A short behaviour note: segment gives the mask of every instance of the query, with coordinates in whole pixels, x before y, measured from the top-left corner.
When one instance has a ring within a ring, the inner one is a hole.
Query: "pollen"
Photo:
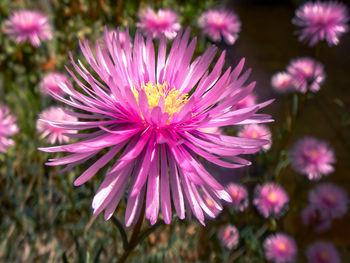
[[[170,121],[173,115],[173,114],[177,113],[181,110],[184,105],[188,100],[188,95],[178,90],[174,87],[171,88],[167,82],[162,84],[158,83],[156,84],[152,82],[145,83],[147,84],[142,83],[141,88],[132,90],[138,103],[139,93],[140,89],[144,90],[148,100],[148,105],[150,109],[152,109],[157,106],[159,106],[160,102],[163,101],[163,112],[168,113]]]

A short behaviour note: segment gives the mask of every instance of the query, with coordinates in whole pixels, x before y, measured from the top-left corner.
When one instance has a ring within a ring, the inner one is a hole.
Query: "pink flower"
[[[334,171],[334,167],[332,166],[335,162],[335,158],[333,149],[329,146],[327,142],[319,140],[313,137],[305,137],[300,139],[294,144],[289,152],[290,159],[292,168],[299,174],[304,174],[311,180],[316,180],[320,179],[324,175],[328,175]]]
[[[309,205],[303,209],[301,213],[302,221],[302,222],[305,226],[309,226],[309,225],[313,227],[314,231],[319,232],[323,232],[330,229],[331,227],[332,222],[330,217],[326,215],[326,213],[315,206],[313,205]]]
[[[223,10],[210,9],[202,14],[198,21],[199,26],[202,28],[204,34],[206,34],[212,41],[219,42],[223,38],[227,44],[232,45],[238,38],[238,34],[241,29],[241,23],[238,17],[235,13]]]
[[[296,59],[292,60],[287,67],[287,72],[291,75],[294,87],[298,91],[305,94],[307,90],[312,92],[316,92],[320,90],[320,85],[325,81],[325,75],[323,65],[312,58],[306,57]]]
[[[266,238],[263,245],[265,251],[265,255],[266,259],[272,262],[277,263],[288,263],[295,262],[295,261],[297,254],[297,247],[294,239],[288,235],[287,235],[283,233],[278,233],[271,235]]]
[[[50,107],[41,113],[37,122],[37,131],[41,134],[41,138],[47,137],[47,142],[54,145],[58,141],[59,143],[68,142],[71,140],[69,134],[76,134],[78,130],[74,129],[68,129],[65,127],[61,127],[66,124],[73,123],[77,123],[77,118],[73,116],[67,114],[63,108],[57,107]]]
[[[341,3],[333,1],[328,1],[322,2],[318,1],[314,2],[309,1],[296,10],[295,17],[291,22],[302,28],[297,32],[300,34],[299,41],[308,41],[310,46],[315,46],[320,40],[326,40],[329,46],[338,45],[340,36],[348,30],[348,24],[349,18],[347,9],[345,5]]]
[[[240,99],[238,103],[235,105],[235,109],[240,109],[253,106],[254,105],[257,103],[257,99],[255,95],[252,93],[248,93],[244,98]],[[241,93],[244,89],[240,90],[237,90],[237,93]]]
[[[323,183],[318,185],[309,192],[309,200],[311,204],[327,215],[331,218],[339,218],[343,217],[346,213],[348,208],[348,199],[347,192],[340,187],[332,183]]]
[[[115,39],[119,38],[120,47],[123,49],[125,49],[125,44],[127,41],[130,45],[130,47],[132,47],[132,43],[130,42],[130,38],[128,30],[126,31],[115,30],[111,30],[109,31],[109,35],[110,41],[112,41],[114,37]],[[128,42],[127,39],[127,38],[129,38]]]
[[[102,53],[97,43],[94,56],[87,41],[82,42],[81,49],[93,72],[89,74],[82,63],[77,64],[72,57],[71,62],[76,72],[87,81],[86,85],[79,82],[80,90],[74,89],[72,85],[66,85],[64,91],[70,96],[69,100],[55,93],[55,98],[64,103],[76,108],[77,112],[69,114],[82,120],[69,122],[50,122],[56,126],[69,130],[83,130],[83,134],[75,135],[80,141],[70,144],[40,149],[49,152],[68,152],[72,154],[62,158],[49,160],[50,165],[68,165],[68,169],[88,160],[103,151],[103,155],[75,180],[74,184],[78,186],[92,178],[99,170],[113,160],[112,165],[106,175],[98,174],[104,179],[91,204],[95,215],[105,210],[105,219],[110,219],[127,188],[129,193],[127,200],[125,219],[126,226],[136,223],[140,214],[145,198],[145,216],[153,224],[157,221],[160,208],[166,223],[171,223],[172,213],[171,192],[175,210],[180,219],[191,213],[203,224],[205,216],[214,217],[221,206],[221,200],[231,201],[229,194],[207,171],[199,160],[198,156],[220,166],[231,168],[242,167],[250,163],[236,155],[254,153],[269,141],[258,139],[242,138],[204,132],[199,129],[271,121],[270,115],[256,114],[258,109],[270,103],[269,101],[239,110],[233,110],[243,94],[234,94],[235,89],[240,89],[242,80],[240,74],[243,67],[243,60],[232,72],[230,68],[222,74],[225,52],[221,55],[210,73],[206,73],[215,56],[217,48],[213,46],[191,63],[195,40],[189,41],[190,30],[176,37],[168,55],[166,51],[166,38],[160,38],[157,53],[150,35],[146,40],[137,32],[131,49],[128,37],[125,43],[125,49],[117,48],[120,44],[118,39],[110,39],[106,28],[105,37],[107,51]],[[250,93],[254,83],[246,87]],[[204,201],[211,200],[213,207]]]
[[[62,89],[60,88],[59,84],[60,82],[64,83],[69,82],[67,75],[57,72],[53,72],[46,75],[39,84],[40,90],[42,94],[50,95],[52,93],[63,95],[64,93]]]
[[[48,21],[48,17],[44,14],[39,11],[33,10],[20,10],[12,13],[9,19],[5,23],[5,27],[4,32],[9,35],[9,37],[17,43],[22,43],[28,40],[30,41],[32,45],[36,47],[40,46],[41,41],[52,39],[53,35],[52,32],[52,28]]]
[[[271,216],[278,218],[282,215],[288,206],[289,198],[286,191],[279,185],[274,183],[267,183],[265,184],[256,186],[254,193],[254,198],[253,202],[260,214],[267,218]]]
[[[308,263],[340,263],[341,261],[338,251],[332,243],[323,241],[317,241],[308,246],[306,252]]]
[[[167,39],[174,39],[181,27],[180,23],[178,23],[178,15],[173,11],[166,9],[159,9],[157,13],[156,13],[149,7],[139,12],[138,17],[139,15],[140,22],[136,23],[136,26],[140,28],[146,35],[150,35],[154,38],[159,38],[164,35]]]
[[[231,250],[234,248],[236,248],[239,242],[239,232],[235,226],[233,225],[226,225],[228,226],[223,226],[219,229],[217,234],[218,238],[227,249]]]
[[[285,72],[279,72],[275,74],[274,74],[271,79],[271,85],[274,89],[276,91],[280,93],[285,93],[290,92],[295,90],[293,84],[293,80],[291,75]]]
[[[234,209],[242,212],[243,211],[248,207],[249,200],[248,199],[248,193],[247,188],[239,184],[231,183],[226,187],[226,191],[230,194],[232,201],[232,205]]]
[[[239,137],[248,138],[256,138],[265,139],[269,141],[270,143],[263,146],[262,147],[263,150],[266,151],[270,149],[271,147],[271,132],[268,126],[260,124],[251,124],[249,125],[244,126],[239,130],[238,135]]]
[[[6,153],[7,149],[15,144],[14,140],[10,139],[9,137],[14,135],[14,134],[18,133],[19,129],[18,127],[15,123],[16,121],[16,117],[10,114],[9,113],[9,108],[5,106],[1,105],[0,106],[0,151],[4,153]]]

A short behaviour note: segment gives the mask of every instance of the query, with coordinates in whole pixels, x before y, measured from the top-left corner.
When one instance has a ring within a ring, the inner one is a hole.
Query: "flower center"
[[[325,260],[329,260],[330,259],[329,255],[326,251],[322,251],[321,254],[321,259]]]
[[[277,196],[274,192],[270,192],[272,193],[269,193],[267,197],[270,202],[275,203],[277,200]]]
[[[251,135],[252,138],[257,138],[258,136],[258,135],[257,131],[253,131]]]
[[[147,84],[142,83],[140,90],[144,90],[148,100],[148,105],[150,109],[153,109],[154,107],[163,105],[163,112],[168,113],[169,117],[169,121],[170,121],[174,113],[178,113],[184,105],[188,100],[188,95],[185,93],[183,93],[179,90],[175,89],[175,87],[171,88],[168,83],[161,83],[163,84],[158,83],[156,84],[152,82],[148,82]],[[138,103],[139,94],[139,90],[134,89],[132,90]]]
[[[282,251],[286,251],[287,247],[285,243],[282,242],[278,244],[277,247]]]

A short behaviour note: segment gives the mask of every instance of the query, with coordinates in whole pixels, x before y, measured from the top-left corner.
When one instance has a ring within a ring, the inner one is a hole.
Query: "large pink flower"
[[[198,21],[199,26],[202,28],[204,34],[208,35],[209,38],[216,42],[221,41],[221,38],[223,38],[227,44],[232,45],[238,38],[238,34],[241,29],[241,23],[238,17],[235,13],[228,11],[222,10],[210,9],[203,13],[200,17]]]
[[[272,216],[278,219],[284,212],[288,205],[289,199],[287,192],[279,185],[274,183],[267,183],[265,184],[256,186],[254,193],[254,198],[253,202],[260,214],[267,218]]]
[[[323,213],[331,218],[339,218],[343,217],[346,213],[348,209],[348,197],[347,192],[340,187],[335,184],[331,183],[323,183],[318,185],[309,192],[309,200],[311,204],[319,209]]]
[[[294,144],[289,152],[290,159],[292,168],[298,173],[306,175],[310,180],[319,179],[324,175],[327,175],[333,172],[334,170],[333,164],[335,163],[335,158],[333,149],[329,146],[327,142],[319,140],[313,137],[305,137],[300,139]]]
[[[51,39],[53,36],[52,32],[52,28],[48,21],[48,17],[44,14],[39,11],[35,10],[20,10],[12,13],[9,19],[5,23],[5,27],[4,32],[9,35],[9,37],[19,44],[28,40],[29,40],[32,45],[36,47],[40,46],[41,42],[42,41]]]
[[[243,89],[241,81],[247,77],[245,73],[240,77],[243,66],[243,59],[232,71],[230,67],[222,75],[225,53],[221,55],[210,74],[208,68],[215,56],[217,49],[214,45],[191,63],[196,41],[194,38],[188,45],[190,30],[176,37],[168,55],[166,51],[166,39],[162,37],[156,54],[150,35],[146,40],[137,32],[131,49],[127,39],[123,50],[118,39],[111,40],[106,29],[105,40],[108,50],[102,51],[97,43],[94,56],[86,40],[81,45],[81,49],[94,74],[88,72],[83,64],[77,64],[72,57],[71,63],[84,82],[80,82],[73,72],[70,72],[80,86],[78,91],[68,84],[64,90],[71,98],[67,99],[59,95],[53,95],[60,101],[79,110],[70,114],[81,120],[70,122],[57,121],[51,123],[58,127],[69,130],[85,130],[79,135],[80,141],[72,144],[40,149],[49,152],[68,152],[72,154],[62,158],[50,160],[49,165],[66,165],[70,168],[88,160],[104,150],[110,149],[75,180],[74,185],[81,185],[94,176],[100,168],[113,160],[112,166],[104,177],[103,181],[92,202],[94,214],[98,214],[105,209],[105,219],[111,217],[123,195],[125,190],[130,188],[125,217],[127,227],[138,220],[146,196],[145,215],[153,225],[157,220],[160,208],[166,223],[170,223],[172,216],[171,194],[175,209],[179,218],[184,219],[185,213],[192,214],[203,224],[205,216],[214,217],[220,205],[220,200],[232,201],[230,197],[223,187],[211,176],[200,162],[198,156],[218,165],[230,168],[242,167],[251,163],[236,155],[256,153],[262,145],[269,143],[266,140],[234,137],[213,133],[203,132],[203,128],[231,126],[271,121],[270,116],[255,113],[271,101],[238,110],[233,110],[238,101],[250,94],[255,83],[245,85]],[[240,88],[239,94],[233,92]],[[211,206],[204,200],[210,200]],[[99,80],[93,75],[98,75]]]
[[[64,93],[60,87],[59,84],[60,82],[64,83],[69,81],[69,80],[66,74],[61,73],[57,72],[51,72],[45,76],[39,84],[41,93],[45,94],[46,95],[50,95],[51,93],[60,94],[60,95],[64,94]]]
[[[276,263],[290,263],[295,262],[295,259],[297,255],[297,247],[294,239],[288,235],[287,235],[283,233],[277,233],[267,237],[264,242],[265,257],[270,261]]]
[[[69,142],[70,139],[69,134],[73,134],[77,133],[77,130],[67,129],[55,125],[55,122],[58,121],[65,123],[77,123],[77,118],[66,113],[64,108],[59,107],[50,107],[41,113],[37,122],[37,129],[40,134],[42,139],[47,137],[47,141],[51,144],[55,144],[57,142],[61,143],[65,142]]]
[[[287,67],[287,72],[291,75],[293,84],[296,90],[302,93],[306,93],[306,91],[316,92],[320,90],[320,85],[324,82],[325,78],[324,68],[322,64],[312,58],[308,57],[303,57],[292,60]]]
[[[306,252],[308,263],[340,263],[341,261],[339,254],[336,248],[332,243],[323,241],[317,241],[308,246]]]
[[[13,139],[8,138],[15,134],[19,131],[18,127],[15,123],[16,121],[16,117],[10,114],[9,111],[8,107],[0,105],[0,151],[4,153],[6,152],[8,147],[13,146],[15,143]]]
[[[321,40],[326,40],[329,46],[336,45],[339,43],[339,37],[347,31],[348,27],[347,23],[349,19],[347,8],[344,4],[333,1],[326,1],[322,2],[318,1],[314,2],[309,1],[296,10],[295,17],[292,21],[293,23],[301,28],[298,32],[300,41],[308,41],[310,46],[314,46]]]
[[[263,146],[262,147],[263,150],[266,151],[270,149],[271,147],[271,132],[268,126],[260,124],[251,124],[249,125],[243,126],[239,131],[237,135],[240,137],[249,138],[256,138],[265,139],[269,141],[270,143]]]
[[[167,39],[174,39],[181,27],[180,23],[178,22],[178,18],[177,14],[173,11],[166,9],[159,9],[158,12],[154,12],[149,6],[148,8],[141,10],[138,15],[140,19],[140,22],[136,23],[136,26],[140,28],[146,35],[150,35],[154,38],[159,38],[164,35]]]

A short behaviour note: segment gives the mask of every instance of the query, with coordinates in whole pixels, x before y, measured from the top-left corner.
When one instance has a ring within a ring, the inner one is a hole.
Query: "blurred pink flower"
[[[140,214],[145,199],[145,216],[153,224],[157,222],[160,209],[167,224],[172,221],[172,199],[178,217],[183,219],[192,213],[204,225],[205,214],[213,218],[221,207],[220,200],[231,202],[231,198],[224,188],[204,167],[197,156],[222,167],[233,168],[242,167],[251,163],[236,155],[254,153],[269,141],[258,139],[242,138],[204,132],[199,129],[272,121],[270,115],[256,114],[257,110],[272,102],[269,101],[236,111],[234,107],[242,96],[241,92],[233,95],[234,91],[243,85],[246,75],[241,73],[244,63],[243,59],[234,70],[229,69],[221,74],[224,64],[225,53],[221,54],[210,73],[208,69],[216,54],[217,49],[214,45],[191,63],[195,45],[195,39],[189,43],[190,31],[176,37],[168,55],[166,51],[166,38],[160,39],[156,56],[151,35],[145,40],[140,33],[136,33],[133,47],[129,48],[129,37],[125,43],[125,49],[117,48],[120,44],[118,39],[110,39],[106,28],[105,35],[106,52],[101,52],[99,45],[96,45],[96,57],[92,52],[87,41],[82,42],[81,49],[94,74],[87,72],[82,62],[79,67],[72,57],[71,62],[75,70],[88,84],[87,86],[79,82],[80,90],[75,90],[72,85],[67,85],[64,91],[70,96],[69,100],[59,95],[54,94],[58,100],[79,110],[69,114],[85,120],[70,122],[55,122],[55,126],[71,130],[84,130],[82,134],[76,135],[80,140],[75,143],[40,149],[49,152],[68,152],[72,154],[62,158],[49,160],[49,165],[67,165],[68,169],[88,160],[102,151],[108,150],[73,182],[77,187],[91,178],[103,167],[113,159],[113,164],[96,193],[92,203],[95,215],[105,210],[105,218],[109,220],[128,187],[128,194],[125,219],[126,226],[136,223]],[[252,83],[247,88],[251,93]],[[209,200],[213,205],[209,204],[203,200]],[[189,94],[195,87],[195,91]]]
[[[319,184],[309,192],[309,199],[310,203],[331,218],[339,218],[343,217],[346,213],[348,208],[348,199],[347,192],[340,187],[335,184],[331,183],[323,183]]]
[[[315,205],[309,205],[303,209],[301,213],[302,221],[302,223],[306,226],[311,226],[315,232],[323,232],[329,230],[331,227],[332,221],[330,217],[326,215],[326,213],[322,210],[318,209]]]
[[[0,105],[0,152],[6,153],[7,149],[15,144],[14,140],[10,139],[9,137],[13,136],[14,134],[18,133],[19,129],[17,125],[15,123],[17,118],[9,113],[9,108],[6,106]]]
[[[239,232],[235,226],[233,225],[228,225],[220,227],[217,234],[218,238],[227,249],[231,250],[234,248],[236,248],[239,242]]]
[[[338,252],[336,248],[332,243],[323,241],[316,241],[308,246],[306,252],[308,263],[341,263],[341,260]]]
[[[274,74],[271,79],[271,85],[274,89],[277,92],[281,93],[285,93],[290,92],[295,90],[294,86],[293,85],[293,81],[292,77],[289,73],[283,72],[279,72],[275,74]]]
[[[270,235],[266,238],[263,244],[266,259],[272,262],[277,263],[290,263],[295,262],[297,254],[297,246],[294,239],[288,235],[287,235],[283,233],[278,233]]]
[[[320,85],[324,82],[326,75],[325,77],[324,69],[323,65],[312,58],[308,57],[303,57],[292,60],[287,67],[287,72],[291,75],[293,84],[296,90],[302,93],[306,93],[306,91],[316,92],[320,90]]]
[[[204,12],[200,17],[198,21],[199,26],[202,28],[204,34],[208,35],[209,38],[214,41],[217,42],[221,41],[222,36],[227,44],[231,45],[235,43],[238,38],[238,34],[241,29],[241,24],[240,20],[236,14],[230,11],[210,9]]]
[[[287,192],[279,185],[274,183],[265,183],[264,185],[260,185],[256,186],[254,193],[254,198],[253,202],[260,214],[267,218],[272,216],[278,219],[284,212],[288,205],[289,199]]]
[[[316,180],[320,179],[323,175],[327,175],[333,172],[334,170],[333,164],[335,163],[335,158],[333,149],[329,146],[327,142],[319,140],[313,137],[305,137],[300,139],[294,144],[289,152],[289,155],[292,167],[297,173],[306,175],[310,180]]]
[[[292,21],[293,23],[302,28],[298,31],[299,35],[299,41],[308,41],[310,46],[314,46],[321,40],[326,40],[329,46],[336,45],[339,43],[339,37],[347,31],[349,18],[347,7],[343,4],[335,1],[326,1],[322,2],[320,1],[312,2],[307,2],[296,10],[295,16]]]
[[[21,43],[29,40],[32,45],[36,47],[40,46],[41,42],[42,41],[51,39],[53,36],[52,32],[52,28],[48,21],[48,17],[40,11],[32,10],[20,10],[12,13],[9,19],[5,23],[4,32],[9,35],[9,37],[17,43]]]
[[[62,95],[64,94],[63,90],[60,88],[59,84],[60,82],[64,83],[69,82],[69,80],[66,74],[61,73],[57,72],[53,72],[48,74],[41,80],[40,84],[39,82],[40,91],[42,94],[51,95],[51,93]]]
[[[47,141],[51,144],[55,144],[57,142],[61,143],[70,141],[70,137],[69,134],[76,134],[78,130],[74,129],[68,129],[65,127],[61,127],[67,124],[77,123],[77,118],[73,116],[67,114],[63,108],[59,107],[50,107],[41,113],[37,122],[37,130],[40,134],[42,139],[47,137]]]
[[[167,9],[159,9],[157,13],[149,7],[140,11],[138,15],[141,22],[136,23],[136,26],[140,28],[146,35],[150,35],[154,38],[159,38],[164,35],[167,39],[172,39],[176,36],[178,31],[182,28],[178,20],[178,15],[174,11]]]
[[[243,212],[248,206],[249,200],[247,188],[242,185],[234,183],[230,183],[226,188],[226,191],[230,194],[232,201],[232,205],[235,210]]]
[[[254,138],[265,139],[269,141],[270,143],[267,144],[261,147],[265,151],[269,150],[271,147],[271,140],[272,140],[271,136],[271,132],[268,126],[261,124],[249,124],[251,125],[246,125],[241,128],[238,133],[238,136],[244,138]]]
[[[244,98],[240,99],[238,103],[235,106],[235,108],[236,110],[241,109],[248,107],[250,107],[256,104],[257,103],[257,99],[254,93],[248,93]],[[242,90],[237,90],[237,92],[242,92],[242,95],[244,90],[245,89],[240,89]]]

